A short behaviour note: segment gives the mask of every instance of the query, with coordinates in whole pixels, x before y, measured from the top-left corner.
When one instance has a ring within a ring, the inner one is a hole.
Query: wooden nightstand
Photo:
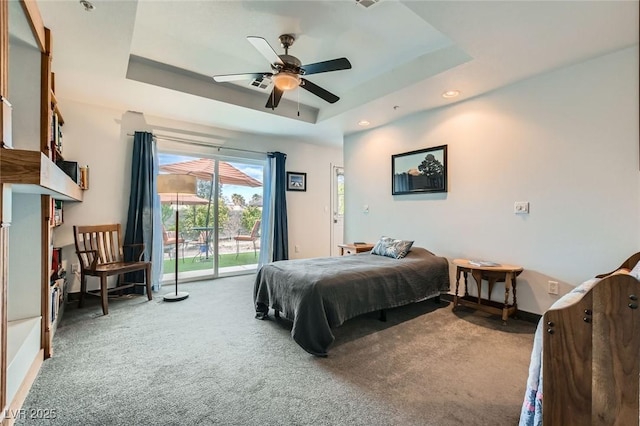
[[[352,244],[339,244],[338,246],[340,249],[340,255],[350,255],[363,252],[371,251],[375,244],[364,243],[360,244],[356,244],[350,243]]]

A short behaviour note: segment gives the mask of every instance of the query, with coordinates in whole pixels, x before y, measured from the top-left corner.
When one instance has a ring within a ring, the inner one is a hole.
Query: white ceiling
[[[638,43],[638,1],[570,1],[511,2],[413,1],[382,0],[367,9],[353,0],[242,1],[130,1],[92,0],[96,10],[87,13],[77,0],[38,0],[45,25],[52,30],[57,97],[223,128],[306,140],[314,143],[341,144],[343,135],[362,130],[356,123],[365,118],[375,127],[412,113],[467,99],[534,75]],[[246,40],[246,36],[263,36],[280,55],[279,34],[294,34],[297,40],[288,52],[306,64],[342,57],[350,59],[353,69],[307,76],[310,80],[342,98],[332,105],[301,89],[286,93],[275,111],[264,107],[271,89],[254,89],[248,84],[214,83],[212,75],[270,71],[269,62]],[[461,90],[461,96],[451,101],[440,96],[449,89]]]

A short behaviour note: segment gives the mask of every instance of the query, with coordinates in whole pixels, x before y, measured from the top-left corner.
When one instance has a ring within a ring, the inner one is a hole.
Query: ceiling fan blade
[[[341,58],[315,63],[301,66],[301,68],[305,71],[303,75],[307,75],[320,73],[341,70],[348,69],[352,68],[351,64],[347,58]]]
[[[282,97],[284,92],[276,87],[274,85],[274,88],[272,92],[269,96],[267,103],[265,106],[267,108],[275,109],[278,105]]]
[[[265,39],[261,37],[253,36],[248,36],[247,39],[271,64],[278,64],[284,66],[284,63],[275,51]]]
[[[328,102],[333,103],[337,102],[340,98],[334,94],[309,81],[305,79],[301,78],[301,82],[300,87],[310,92]]]
[[[261,79],[273,75],[272,73],[267,72],[263,73],[253,73],[237,74],[217,75],[213,76],[214,81],[219,82],[229,82],[243,80]]]

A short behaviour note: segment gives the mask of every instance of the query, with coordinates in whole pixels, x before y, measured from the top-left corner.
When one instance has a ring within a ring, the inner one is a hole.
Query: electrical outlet
[[[517,214],[528,214],[529,212],[529,202],[523,201],[519,202],[515,202],[514,205],[514,213]]]
[[[295,253],[299,253],[300,251],[300,247],[299,245],[295,245],[294,248]]]
[[[548,281],[548,293],[551,294],[558,295],[559,293],[559,285],[557,281]]]

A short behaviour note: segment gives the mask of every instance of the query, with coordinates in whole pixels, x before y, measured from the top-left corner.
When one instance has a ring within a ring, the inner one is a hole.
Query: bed
[[[528,379],[519,426],[558,425],[590,425],[594,424],[619,425],[639,424],[640,314],[638,307],[640,294],[640,252],[630,257],[617,269],[584,282],[553,304],[540,320],[535,334]]]
[[[258,318],[265,319],[270,307],[294,322],[291,333],[295,342],[308,352],[318,356],[325,356],[334,339],[331,328],[339,326],[349,319],[365,313],[396,307],[439,296],[441,292],[450,291],[448,259],[435,255],[424,248],[413,247],[404,258],[397,259],[368,252],[347,256],[278,261],[263,266],[258,272],[254,286],[254,302]]]

